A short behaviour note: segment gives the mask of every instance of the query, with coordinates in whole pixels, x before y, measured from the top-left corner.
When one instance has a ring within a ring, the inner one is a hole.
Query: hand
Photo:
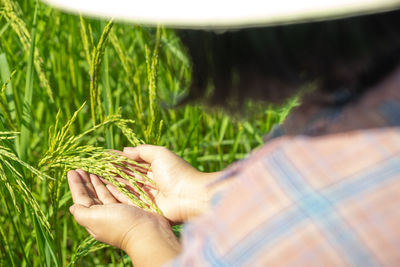
[[[209,184],[219,173],[203,173],[198,171],[185,161],[164,147],[149,145],[141,145],[133,148],[129,147],[124,149],[123,155],[137,162],[147,164],[152,168],[149,172],[140,168],[142,172],[155,181],[157,188],[151,187],[147,188],[147,190],[153,198],[158,206],[162,211],[165,217],[174,223],[184,222],[192,218],[201,214],[208,209],[210,197],[212,196],[214,188],[209,187]],[[140,175],[129,173],[139,179]],[[123,178],[118,181],[128,184]]]
[[[110,186],[104,186],[97,176],[85,172],[81,170],[68,172],[68,180],[74,204],[70,209],[71,212],[78,223],[86,228],[89,233],[97,240],[125,250],[131,257],[136,266],[150,265],[154,266],[162,264],[175,257],[179,251],[180,247],[179,243],[173,233],[167,220],[161,216],[154,213],[144,211],[132,205],[127,205],[125,199],[120,199],[116,193],[117,199],[109,190]],[[154,253],[155,249],[159,252],[155,258]]]

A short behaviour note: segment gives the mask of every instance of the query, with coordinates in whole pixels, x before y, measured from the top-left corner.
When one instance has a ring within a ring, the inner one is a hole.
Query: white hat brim
[[[182,0],[83,0],[42,0],[53,6],[69,12],[78,12],[84,15],[105,18],[113,18],[138,24],[151,26],[162,25],[175,28],[225,29],[272,25],[331,19],[393,10],[400,7],[400,0],[273,0],[204,0],[198,1]]]

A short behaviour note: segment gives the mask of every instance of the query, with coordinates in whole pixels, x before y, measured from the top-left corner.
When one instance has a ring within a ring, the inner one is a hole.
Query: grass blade
[[[27,68],[26,82],[25,87],[25,92],[23,104],[23,109],[22,120],[20,141],[20,145],[18,153],[21,160],[26,161],[29,148],[30,134],[31,130],[30,127],[32,119],[31,116],[31,109],[33,90],[33,78],[34,80],[33,74],[34,68],[33,70],[35,48],[36,36],[36,28],[38,7],[38,3],[36,0],[35,10],[31,34],[31,40],[29,56]]]

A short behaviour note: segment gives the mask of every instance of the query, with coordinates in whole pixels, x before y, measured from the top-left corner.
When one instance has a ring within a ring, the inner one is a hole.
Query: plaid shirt
[[[274,139],[245,160],[232,165],[221,179],[232,179],[229,189],[214,196],[211,210],[206,214],[185,225],[183,236],[183,252],[169,265],[176,266],[362,266],[400,266],[400,128],[397,123],[400,117],[400,103],[392,99],[380,103],[379,109],[394,116],[381,113],[386,125],[391,127],[351,131],[311,137],[302,135]],[[387,101],[391,106],[387,108],[381,107]]]

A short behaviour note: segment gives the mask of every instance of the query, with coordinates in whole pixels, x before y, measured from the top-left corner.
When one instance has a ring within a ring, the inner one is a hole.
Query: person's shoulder
[[[398,158],[400,153],[400,127],[371,129],[352,131],[334,134],[319,136],[308,136],[304,135],[294,136],[285,136],[272,140],[256,150],[246,159],[231,168],[237,177],[243,177],[252,176],[258,179],[262,179],[266,174],[271,175],[291,171],[303,176],[307,179],[324,186],[361,172],[371,171],[393,158]]]
[[[366,149],[371,149],[372,154],[378,149],[378,145],[382,148],[387,149],[388,155],[400,151],[400,127],[388,127],[386,128],[381,128],[357,130],[325,135],[315,136],[302,135],[290,136],[285,136],[274,139],[255,150],[252,153],[247,160],[249,163],[269,156],[274,153],[284,153],[288,154],[288,157],[300,157],[302,152],[307,152],[321,155],[326,157],[333,156],[331,153],[336,153],[340,151],[355,151],[363,147]]]

